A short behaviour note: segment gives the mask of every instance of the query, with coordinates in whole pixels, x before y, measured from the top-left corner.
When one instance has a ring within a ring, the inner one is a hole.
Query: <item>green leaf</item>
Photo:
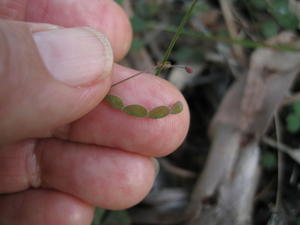
[[[139,0],[141,1],[136,1],[134,2],[135,8],[135,13],[140,16],[144,18],[149,18],[157,16],[158,13],[161,13],[161,4],[160,4],[156,1],[143,1]]]
[[[94,213],[94,218],[92,224],[93,225],[100,225],[102,224],[102,220],[106,211],[107,210],[103,209],[96,207]]]
[[[154,119],[162,118],[168,115],[169,115],[170,111],[169,107],[165,106],[159,106],[155,108],[150,111],[148,117]]]
[[[131,20],[131,24],[134,32],[140,32],[145,31],[146,27],[146,23],[145,20],[142,19],[142,18],[135,16],[130,19]]]
[[[260,28],[261,31],[265,38],[269,38],[274,36],[278,33],[279,29],[278,25],[273,21],[268,21],[264,23],[263,23]]]
[[[288,115],[286,119],[287,125],[287,130],[291,133],[297,133],[295,132],[299,131],[300,127],[300,117],[297,115],[293,113],[292,113]]]
[[[261,158],[261,165],[266,169],[272,169],[276,168],[276,161],[277,163],[276,156],[274,154],[274,153],[267,152],[263,152]]]
[[[250,0],[250,3],[255,7],[258,9],[262,10],[266,8],[267,6],[266,0]]]
[[[291,12],[289,8],[289,4],[287,0],[269,0],[268,2],[268,6],[271,13],[277,21],[283,28],[288,29],[297,29],[298,25],[298,20],[296,16]]]
[[[171,108],[170,113],[173,114],[177,114],[183,111],[183,103],[179,101],[175,103]]]
[[[300,117],[300,100],[299,102],[295,102],[292,106],[293,110],[296,115]]]
[[[136,38],[134,38],[132,42],[130,51],[135,51],[139,50],[143,47],[144,47],[145,44],[143,40]]]
[[[127,212],[128,211],[123,210],[121,211],[110,211],[108,216],[107,217],[101,225],[128,225],[132,224],[131,220]]]
[[[133,105],[129,105],[125,107],[124,107],[122,111],[128,114],[129,115],[139,117],[146,117],[148,113],[147,109],[144,107],[140,105],[135,104]]]
[[[123,2],[123,0],[114,0],[115,2],[121,5]]]
[[[106,95],[105,99],[113,108],[117,109],[122,110],[124,106],[122,99],[120,97],[109,94],[107,95]]]

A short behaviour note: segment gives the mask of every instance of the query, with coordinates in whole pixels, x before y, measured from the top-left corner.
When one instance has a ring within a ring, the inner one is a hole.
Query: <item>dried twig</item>
[[[239,35],[238,34],[238,29],[234,20],[234,17],[232,13],[232,6],[231,1],[225,0],[219,0],[223,14],[228,30],[231,37],[231,38],[236,39],[238,39]],[[238,45],[234,45],[233,48],[234,51],[236,56],[239,60],[241,64],[245,66],[247,61],[242,47]]]
[[[281,143],[278,143],[274,140],[270,138],[266,137],[265,137],[262,139],[263,143],[264,143],[276,149],[276,148],[281,151],[287,154],[298,163],[300,163],[300,149],[293,149]]]
[[[188,178],[188,179],[197,177],[196,176],[196,174],[194,172],[178,167],[174,165],[166,159],[162,158],[160,159],[159,159],[161,167],[163,168],[170,173],[183,178]]]
[[[296,102],[300,101],[300,93],[295,93],[297,94],[294,94],[285,98],[282,104],[284,106],[292,104]]]
[[[283,183],[284,175],[284,157],[281,151],[278,150],[277,152],[278,158],[278,165],[277,174],[278,172],[277,179],[277,188],[276,199],[275,212],[279,212],[281,210],[282,204]],[[281,125],[279,119],[278,113],[276,113],[275,116],[275,123],[277,142],[277,147],[282,141],[282,132]]]
[[[300,69],[300,54],[295,52],[281,52],[270,49],[258,49],[252,55],[249,70],[246,77],[244,76],[232,86],[223,100],[219,109],[211,125],[212,146],[205,166],[192,195],[188,213],[193,219],[187,224],[192,225],[210,225],[214,224],[231,225],[241,225],[250,224],[252,207],[258,174],[256,169],[258,168],[258,142],[266,130],[275,112],[280,106]],[[291,33],[283,33],[270,42],[276,43],[289,43],[299,46],[300,44]],[[255,91],[257,86],[261,87],[259,91]],[[248,178],[243,180],[243,176]],[[246,153],[247,157],[243,157]]]

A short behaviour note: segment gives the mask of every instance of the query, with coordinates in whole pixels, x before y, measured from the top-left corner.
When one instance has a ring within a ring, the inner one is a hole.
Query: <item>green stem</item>
[[[270,48],[275,50],[286,51],[290,51],[299,52],[300,50],[299,48],[284,44],[277,44],[275,45],[269,44],[262,42],[253,41],[245,39],[233,39],[228,37],[224,37],[213,35],[206,34],[189,30],[190,29],[183,29],[181,33],[183,35],[204,40],[234,44],[236,44],[249,48]],[[176,27],[171,26],[166,28],[163,30],[167,32],[173,33],[177,32]],[[154,29],[156,25],[154,24],[156,23],[153,23],[149,24],[149,28],[150,28]]]
[[[197,2],[197,0],[193,0],[193,1],[190,7],[186,13],[185,14],[180,24],[167,49],[164,55],[163,59],[161,63],[162,66],[158,67],[155,75],[158,76],[159,76],[171,53],[175,45],[175,44],[183,30],[184,27],[188,21],[188,20],[191,16],[193,10]]]

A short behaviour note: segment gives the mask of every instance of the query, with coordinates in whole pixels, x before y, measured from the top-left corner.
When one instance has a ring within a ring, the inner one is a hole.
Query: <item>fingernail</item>
[[[109,42],[103,34],[90,28],[67,28],[63,29],[56,29],[34,33],[33,36],[43,61],[44,61],[45,65],[54,78],[71,86],[79,86],[89,84],[101,79],[110,74],[113,62],[113,53]]]
[[[154,165],[155,171],[155,172],[156,177],[159,173],[160,169],[159,161],[155,158],[151,158],[152,161]]]
[[[29,28],[30,29],[32,33],[47,31],[56,29],[60,29],[64,27],[56,25],[45,23],[38,23],[28,22],[26,23]]]

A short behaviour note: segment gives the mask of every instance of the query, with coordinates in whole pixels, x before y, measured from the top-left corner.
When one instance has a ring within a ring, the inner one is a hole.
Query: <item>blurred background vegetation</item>
[[[210,143],[207,133],[209,124],[218,107],[221,100],[236,77],[246,70],[250,55],[257,48],[266,46],[265,41],[284,31],[291,31],[298,33],[299,24],[297,4],[291,8],[289,4],[299,1],[279,0],[227,0],[232,8],[231,15],[238,26],[233,33],[230,29],[230,24],[226,23],[224,12],[218,0],[199,0],[188,23],[175,46],[169,59],[172,63],[191,66],[194,71],[191,75],[187,75],[182,71],[171,69],[162,75],[174,83],[185,95],[191,110],[191,127],[187,138],[180,148],[169,156],[160,160],[161,169],[153,189],[147,198],[140,204],[130,209],[122,211],[106,211],[96,208],[93,225],[137,225],[184,224],[183,212],[186,208],[197,177],[203,167],[209,149]],[[130,17],[134,33],[134,38],[129,55],[122,64],[141,70],[147,70],[161,60],[179,24],[192,1],[188,0],[115,0],[124,7]],[[267,224],[287,224],[300,225],[300,196],[299,161],[289,157],[284,160],[285,167],[284,174],[282,199],[284,210],[285,223],[271,221],[272,211],[276,199],[277,165],[277,154],[275,149],[261,143],[261,161],[262,173],[255,200],[253,215],[253,224],[258,225]],[[292,148],[299,148],[300,140],[300,102],[295,101],[282,109],[280,116],[283,127],[283,142]],[[300,84],[298,78],[292,90],[296,93],[300,88]],[[274,133],[271,128],[269,134]]]

